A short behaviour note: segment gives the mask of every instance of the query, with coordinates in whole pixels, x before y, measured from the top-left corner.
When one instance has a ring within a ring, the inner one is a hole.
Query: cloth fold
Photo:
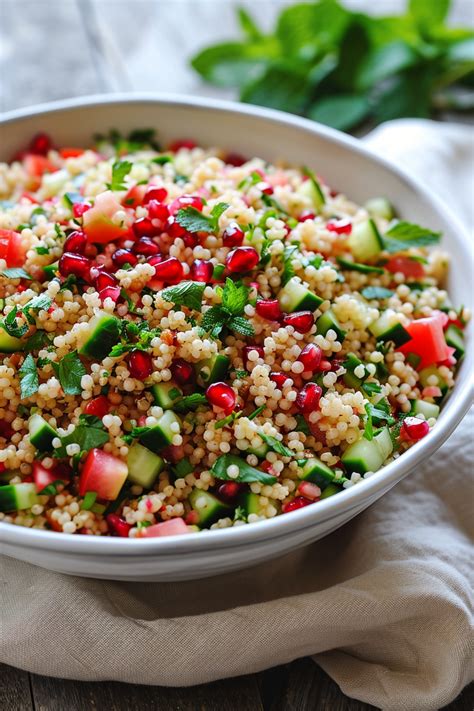
[[[474,416],[472,411],[445,445],[431,458],[369,509],[330,536],[275,561],[229,575],[181,583],[122,583],[66,577],[6,557],[0,558],[1,605],[0,610],[0,661],[40,674],[86,680],[119,680],[135,683],[183,686],[259,671],[309,654],[335,679],[344,693],[388,711],[433,711],[449,703],[474,676],[472,608],[473,564],[472,557],[474,485],[472,476]],[[445,197],[451,196],[464,221],[473,223],[469,194],[472,187],[473,143],[464,127],[446,126],[424,121],[403,121],[387,124],[367,139],[374,149],[399,158],[422,178]],[[460,155],[462,183],[445,168],[446,157]],[[421,173],[424,134],[429,137],[430,157],[427,173]],[[437,167],[434,149],[440,147]]]

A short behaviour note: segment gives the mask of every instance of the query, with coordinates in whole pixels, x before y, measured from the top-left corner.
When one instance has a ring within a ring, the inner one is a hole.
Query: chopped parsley
[[[176,222],[189,232],[194,233],[199,232],[214,233],[218,231],[218,222],[220,217],[230,204],[222,202],[217,204],[213,207],[209,216],[203,215],[200,211],[193,207],[187,207],[179,209],[176,216]]]
[[[63,357],[60,361],[58,367],[58,375],[61,386],[65,395],[78,395],[82,393],[81,381],[82,377],[86,374],[86,370],[78,355],[77,351],[73,351]]]
[[[267,445],[271,450],[282,456],[287,457],[293,457],[293,452],[289,448],[282,444],[279,440],[272,436],[268,435],[259,430],[258,435]]]
[[[25,399],[32,396],[38,391],[39,385],[39,378],[35,361],[31,353],[25,357],[22,365],[19,370],[20,382],[20,388],[21,398]]]
[[[31,280],[34,278],[27,273],[24,269],[16,267],[11,267],[13,268],[8,268],[0,272],[0,275],[6,278],[11,279],[24,279]]]
[[[127,185],[124,184],[124,180],[127,175],[131,172],[133,165],[130,161],[115,161],[112,167],[112,179],[111,183],[107,183],[107,189],[114,191],[122,191],[127,189]]]

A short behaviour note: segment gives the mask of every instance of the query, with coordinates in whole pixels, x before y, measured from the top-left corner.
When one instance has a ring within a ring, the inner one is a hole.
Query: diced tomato
[[[143,538],[152,537],[157,537],[177,535],[185,534],[190,532],[184,520],[180,518],[174,518],[167,521],[146,527],[142,528],[138,530],[137,537]]]
[[[106,191],[96,196],[95,205],[85,212],[83,216],[83,228],[89,241],[95,243],[107,243],[124,237],[129,234],[129,228],[114,223],[112,219],[116,212],[123,209],[119,202],[111,191]]]
[[[116,499],[128,475],[128,468],[126,463],[114,456],[99,449],[91,449],[83,466],[79,481],[79,493],[82,497],[89,491],[96,492],[99,499],[112,501]]]
[[[54,469],[47,469],[39,462],[33,462],[33,480],[36,486],[37,491],[40,492],[46,487],[60,479]]]
[[[80,148],[68,147],[64,147],[66,148],[61,148],[59,151],[60,156],[64,159],[72,158],[81,156],[84,152],[84,149]]]
[[[24,263],[28,246],[18,232],[12,230],[0,229],[0,258],[6,260],[8,267],[21,267]]]
[[[43,155],[27,154],[23,159],[23,164],[26,170],[31,177],[40,178],[46,172],[50,173],[59,170],[59,167],[54,164]]]
[[[122,202],[125,207],[135,208],[140,205],[142,205],[145,194],[148,187],[147,185],[140,185],[136,184],[130,188]]]
[[[397,349],[405,354],[414,353],[420,357],[420,361],[417,367],[420,370],[430,365],[439,363],[448,359],[452,354],[452,350],[447,344],[445,340],[443,329],[447,316],[441,312],[436,312],[432,316],[415,320],[410,323],[406,328],[412,339]]]
[[[39,204],[39,200],[36,199],[32,194],[27,191],[25,191],[21,194],[20,199],[26,199],[30,202],[34,204]]]
[[[169,144],[169,150],[175,152],[179,151],[181,149],[186,148],[190,150],[197,146],[196,142],[190,139],[183,139],[179,140],[175,140]]]
[[[413,279],[422,278],[425,274],[423,264],[407,256],[400,255],[398,256],[392,256],[384,266],[389,271],[394,274],[399,272],[408,278],[415,278]]]

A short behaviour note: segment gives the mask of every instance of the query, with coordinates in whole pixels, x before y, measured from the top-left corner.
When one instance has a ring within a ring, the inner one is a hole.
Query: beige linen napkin
[[[257,671],[310,654],[337,681],[344,693],[389,711],[433,711],[450,702],[473,677],[472,572],[473,505],[472,444],[473,412],[435,456],[356,519],[323,540],[270,563],[240,572],[201,581],[139,584],[88,580],[59,575],[4,557],[0,561],[1,606],[0,611],[0,661],[37,673],[86,680],[118,680],[144,684],[189,685]],[[387,126],[389,144],[395,139],[403,146],[403,134],[414,126]],[[427,131],[439,130],[429,124]]]

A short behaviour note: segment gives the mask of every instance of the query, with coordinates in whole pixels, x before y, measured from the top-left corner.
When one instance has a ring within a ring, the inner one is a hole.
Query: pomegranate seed
[[[146,352],[137,350],[131,352],[128,361],[128,365],[131,377],[141,380],[145,380],[153,372],[153,364],[151,355]]]
[[[259,261],[259,255],[253,247],[237,247],[228,254],[226,258],[226,266],[230,273],[238,273],[247,272],[255,268]]]
[[[175,257],[170,257],[153,265],[155,268],[155,276],[158,280],[170,283],[174,283],[183,278],[183,267],[180,261]]]
[[[186,232],[182,237],[184,243],[186,247],[190,247],[193,248],[199,243],[199,239],[197,234],[196,233],[192,233]]]
[[[148,264],[151,264],[151,266],[155,266],[163,261],[163,258],[161,254],[157,254],[150,257],[146,260]]]
[[[0,462],[0,474],[6,471],[6,467],[4,463],[2,462]]]
[[[193,510],[189,512],[188,512],[185,517],[184,519],[186,524],[189,525],[197,525],[199,522],[199,515],[197,511]]]
[[[182,139],[171,142],[169,146],[169,150],[173,152],[178,152],[179,150],[184,148],[190,150],[194,149],[197,145],[193,140],[189,139]]]
[[[206,396],[211,405],[214,405],[221,408],[228,414],[233,411],[236,401],[236,395],[234,391],[230,386],[223,382],[216,382],[209,386],[206,391]]]
[[[271,300],[257,300],[255,308],[258,315],[267,320],[276,321],[280,319],[283,315],[281,311],[279,303],[277,299]]]
[[[106,519],[110,532],[120,537],[128,537],[130,529],[133,527],[126,522],[123,518],[116,514],[111,513],[106,516]]]
[[[256,187],[264,194],[268,195],[272,195],[274,191],[274,190],[273,186],[268,183],[264,182],[259,182],[261,183],[257,183]]]
[[[302,481],[298,487],[298,491],[300,494],[308,499],[315,501],[320,499],[321,494],[321,490],[316,484],[306,481]]]
[[[116,304],[119,299],[121,294],[121,290],[120,286],[108,286],[103,289],[99,291],[99,297],[103,304],[106,298],[110,298]]]
[[[217,495],[226,501],[233,501],[240,492],[242,487],[239,483],[235,482],[226,482],[217,487]]]
[[[173,238],[181,237],[187,234],[186,229],[179,224],[176,220],[174,216],[170,216],[166,222],[165,229],[168,234]]]
[[[100,271],[97,275],[95,279],[95,285],[98,291],[101,291],[107,287],[112,287],[117,286],[118,282],[115,276],[105,271]]]
[[[194,378],[194,370],[192,365],[183,359],[179,358],[172,362],[170,368],[172,375],[173,379],[179,384],[184,385],[193,382]]]
[[[318,369],[319,372],[330,372],[333,368],[332,364],[329,360],[325,359],[321,359]]]
[[[403,422],[400,432],[402,439],[406,439],[412,441],[419,441],[429,433],[430,429],[427,421],[414,417],[406,417]]]
[[[133,267],[137,264],[138,260],[136,256],[132,251],[125,249],[117,249],[112,255],[112,260],[116,268],[120,268],[128,264]]]
[[[239,167],[248,161],[245,157],[238,153],[230,152],[225,156],[224,160],[226,164],[231,165],[237,167]]]
[[[322,394],[322,390],[320,386],[314,383],[307,383],[298,393],[296,399],[296,404],[299,410],[304,413],[309,413],[318,409],[320,399]]]
[[[161,221],[161,222],[165,222],[169,216],[169,210],[168,206],[156,200],[151,200],[148,204],[148,214],[150,219],[157,219]]]
[[[309,332],[314,324],[314,318],[312,312],[308,311],[302,311],[285,315],[283,319],[283,323],[287,326],[292,326],[298,332],[303,334]]]
[[[203,282],[207,283],[211,282],[213,271],[213,264],[209,261],[196,259],[193,263],[191,267],[191,279],[195,281]]]
[[[70,252],[80,254],[84,254],[86,248],[87,242],[87,237],[83,232],[79,231],[74,231],[69,234],[64,243],[63,248],[63,252]]]
[[[315,219],[315,214],[312,212],[307,210],[302,212],[302,213],[298,219],[299,222],[304,222],[308,220],[312,220]]]
[[[243,242],[244,236],[244,232],[236,222],[232,222],[224,229],[222,238],[223,240],[223,246],[231,248],[241,246]]]
[[[132,228],[134,234],[137,239],[144,237],[150,237],[154,236],[160,232],[153,224],[149,218],[142,217],[144,218],[140,218],[133,223]]]
[[[33,153],[33,154],[46,156],[48,152],[52,147],[52,143],[51,139],[48,134],[44,133],[39,133],[34,136],[30,143],[29,148],[29,152]]]
[[[105,395],[100,395],[87,402],[84,410],[86,414],[95,416],[101,419],[108,413],[110,409],[110,405],[109,401]]]
[[[0,420],[0,437],[2,437],[6,439],[7,440],[11,439],[14,433],[14,431],[11,427],[10,423],[4,420]]]
[[[203,208],[203,201],[201,197],[193,195],[184,195],[177,198],[170,204],[169,208],[169,212],[172,217],[180,210],[188,207],[192,207],[201,212]]]
[[[278,389],[282,389],[285,382],[285,381],[289,379],[287,375],[283,373],[274,372],[270,372],[270,379],[277,385]]]
[[[72,213],[75,218],[79,218],[83,216],[84,213],[88,211],[91,207],[91,205],[87,203],[74,203],[72,209]]]
[[[138,255],[149,256],[159,254],[160,250],[159,246],[148,237],[142,237],[133,245],[132,249],[133,253]]]
[[[326,228],[330,231],[339,234],[350,234],[352,230],[352,222],[347,219],[342,219],[338,220],[331,220],[327,223]]]
[[[288,513],[294,511],[307,506],[313,503],[313,502],[306,498],[302,496],[297,496],[291,501],[287,503],[282,506],[282,513]]]
[[[146,205],[151,201],[157,201],[161,203],[165,200],[168,194],[167,190],[165,188],[154,185],[149,185],[146,189],[143,200],[143,204]]]
[[[86,257],[73,253],[65,252],[61,257],[59,261],[58,268],[59,271],[62,276],[66,277],[70,275],[74,275],[87,281],[90,276],[91,263]]]
[[[314,344],[307,344],[303,349],[300,354],[298,358],[299,362],[303,363],[304,370],[308,372],[313,372],[318,370],[322,359],[322,350],[318,345]]]
[[[252,345],[250,346],[245,346],[243,350],[243,357],[244,367],[248,369],[249,362],[255,363],[257,359],[250,359],[250,353],[253,351],[257,353],[259,358],[264,358],[264,348],[261,346]]]

